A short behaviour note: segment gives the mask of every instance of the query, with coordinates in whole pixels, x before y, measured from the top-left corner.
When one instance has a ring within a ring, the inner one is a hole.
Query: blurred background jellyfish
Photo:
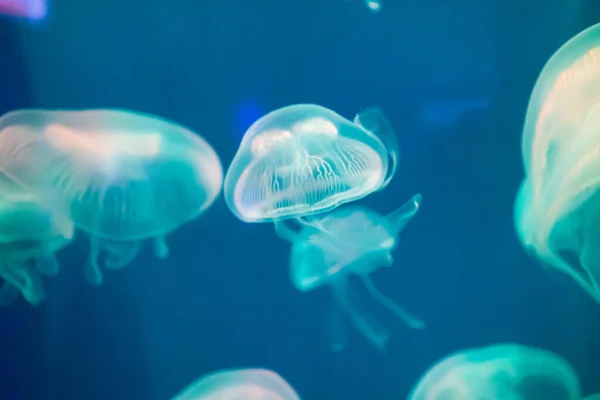
[[[225,177],[224,196],[229,208],[240,219],[246,222],[272,222],[312,215],[332,210],[342,204],[362,198],[373,192],[385,188],[395,173],[398,151],[394,132],[381,111],[375,108],[366,109],[357,115],[354,122],[349,121],[332,111],[318,105],[300,104],[278,109],[257,120],[247,131]]]
[[[365,0],[365,4],[366,6],[368,11],[374,14],[376,14],[380,12],[382,8],[382,4],[381,0]]]
[[[45,209],[30,196],[21,191],[6,192],[7,187],[4,181],[0,190],[0,276],[4,281],[0,287],[0,306],[9,305],[21,295],[25,300],[34,305],[41,303],[46,296],[42,279],[42,275],[53,276],[59,273],[59,265],[54,254],[69,243],[73,239],[74,228],[72,222],[63,220],[53,215],[52,211]]]
[[[299,400],[299,397],[291,386],[280,376],[274,372],[263,369],[232,369],[212,373],[202,377],[192,383],[171,399],[174,400]]]
[[[47,11],[48,7],[47,0],[0,0],[0,14],[2,14],[15,17],[24,18],[35,21],[41,20],[47,16]]]
[[[375,301],[392,312],[412,328],[423,330],[425,323],[411,315],[389,298],[380,292],[370,278],[370,274],[383,267],[391,267],[393,260],[391,252],[396,248],[398,235],[416,214],[421,202],[421,195],[415,195],[405,204],[387,216],[383,216],[369,209],[352,205],[339,208],[321,217],[311,226],[306,225],[297,233],[281,224],[276,225],[279,235],[293,243],[290,264],[291,279],[297,290],[304,292],[326,284],[331,288],[334,300],[332,306],[332,330],[330,334],[330,348],[335,351],[344,350],[346,343],[346,336],[343,324],[345,320],[339,317],[342,312],[349,317],[354,326],[374,345],[381,350],[385,350],[389,337],[388,331],[376,322],[361,300],[350,286],[350,277],[353,275],[361,279],[368,292]]]
[[[547,400],[576,400],[581,399],[579,378],[569,363],[556,354],[546,350],[515,344],[498,344],[486,347],[465,350],[447,357],[430,368],[421,378],[408,396],[408,400],[486,400],[490,399],[507,400],[542,399]]]
[[[0,150],[3,156],[0,165],[3,171],[46,202],[48,207],[61,212],[75,223],[75,227],[89,234],[91,249],[84,271],[87,281],[98,286],[103,280],[99,259],[101,252],[106,252],[104,266],[109,269],[120,269],[132,261],[141,249],[142,241],[151,238],[157,258],[166,258],[169,252],[165,237],[180,226],[200,216],[215,200],[221,189],[223,172],[218,156],[209,144],[200,136],[181,126],[154,116],[119,110],[52,111],[41,110],[22,110],[8,113],[0,119]]]
[[[590,295],[600,302],[600,197],[598,189],[600,185],[600,66],[600,23],[580,33],[566,43],[551,57],[539,76],[529,103],[523,134],[523,154],[526,176],[518,194],[515,209],[515,218],[518,235],[525,246],[535,252],[542,261],[572,276]]]

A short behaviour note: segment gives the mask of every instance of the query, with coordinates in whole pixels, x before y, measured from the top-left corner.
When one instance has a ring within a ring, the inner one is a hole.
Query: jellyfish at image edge
[[[335,351],[342,351],[347,343],[344,314],[348,316],[353,325],[374,345],[381,351],[385,350],[389,337],[388,331],[377,322],[351,286],[351,277],[356,276],[361,280],[370,296],[378,303],[389,310],[415,330],[425,328],[424,322],[413,316],[379,291],[370,278],[370,274],[383,267],[390,267],[393,262],[392,252],[397,245],[398,235],[416,214],[421,204],[421,195],[415,195],[401,207],[385,217],[367,208],[351,205],[339,208],[323,216],[314,224],[318,227],[304,226],[298,233],[281,224],[276,225],[279,235],[293,243],[290,262],[290,273],[292,282],[298,291],[305,292],[327,284],[330,288],[333,296],[329,318],[330,328],[330,348]]]
[[[446,357],[431,367],[421,378],[408,396],[408,400],[486,400],[490,399],[507,400],[538,399],[551,400],[581,400],[579,377],[568,362],[558,355],[546,350],[515,344],[497,344],[485,347],[465,350]]]
[[[165,237],[180,226],[197,218],[214,202],[221,189],[223,172],[217,154],[203,138],[188,129],[158,117],[121,110],[89,110],[77,111],[19,110],[7,114],[0,119],[0,168],[55,210],[59,210],[81,230],[90,235],[91,250],[84,271],[87,281],[98,286],[103,280],[99,257],[105,251],[104,267],[114,270],[122,268],[133,260],[140,250],[143,241],[151,239],[156,257],[165,258],[169,252]]]
[[[542,71],[534,88],[529,104],[523,134],[523,154],[526,176],[517,196],[515,207],[515,222],[518,235],[524,246],[532,251],[544,263],[568,274],[596,300],[600,301],[600,195],[600,136],[597,128],[600,122],[600,23],[580,33],[566,43],[552,56]]]
[[[398,150],[394,132],[382,112],[375,108],[365,109],[357,115],[354,122],[349,121],[332,111],[318,105],[300,104],[282,108],[268,114],[257,121],[248,129],[226,174],[224,184],[224,196],[230,210],[241,220],[247,222],[272,222],[294,219],[302,223],[308,223],[303,217],[329,211],[343,204],[360,199],[371,193],[385,188],[395,173],[398,156]]]
[[[40,304],[46,297],[42,276],[56,276],[59,271],[59,264],[55,256],[56,252],[70,243],[73,237],[74,229],[72,222],[53,215],[52,211],[44,208],[31,197],[19,189],[17,185],[12,184],[7,187],[5,179],[0,179],[0,246],[0,279],[4,280],[0,287],[0,306],[5,306],[13,303],[21,295],[25,300],[34,305]]]
[[[232,369],[214,372],[204,376],[192,383],[178,394],[171,399],[173,400],[294,400],[299,400],[299,397],[291,386],[280,376],[274,372],[263,369]]]

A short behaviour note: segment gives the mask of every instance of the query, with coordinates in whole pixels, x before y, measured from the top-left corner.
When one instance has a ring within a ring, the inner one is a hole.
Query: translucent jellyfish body
[[[196,218],[214,202],[222,186],[222,166],[216,153],[206,141],[196,134],[171,122],[153,116],[117,110],[52,111],[38,110],[23,110],[10,113],[0,119],[0,168],[54,209],[60,209],[77,227],[91,236],[91,251],[84,271],[87,279],[93,284],[99,285],[103,279],[98,257],[103,249],[107,254],[104,265],[110,269],[119,269],[129,263],[139,251],[143,240],[153,238],[155,254],[161,259],[169,255],[165,236],[183,224]]]
[[[238,151],[227,172],[224,184],[224,197],[231,211],[240,219],[247,222],[269,222],[315,214],[331,210],[340,205],[363,197],[386,186],[395,172],[398,151],[393,130],[381,111],[375,108],[369,108],[358,114],[353,123],[330,110],[317,105],[300,104],[290,106],[271,112],[254,123],[245,134]]]
[[[200,378],[191,384],[173,398],[172,400],[299,400],[298,396],[294,390],[284,379],[274,372],[263,369],[232,369],[209,374]]]
[[[18,298],[20,293],[28,303],[36,305],[42,302],[46,296],[41,275],[52,276],[59,272],[59,265],[54,254],[72,240],[74,229],[73,224],[69,221],[61,219],[35,201],[33,197],[26,195],[22,192],[16,194],[14,190],[7,194],[4,184],[0,190],[0,278],[4,281],[0,288],[0,305],[8,305]]]
[[[587,29],[570,40],[553,55],[542,71],[533,91],[528,108],[523,135],[523,154],[526,176],[518,194],[515,209],[515,219],[518,235],[525,246],[535,252],[543,262],[571,275],[587,292],[600,301],[599,281],[600,277],[600,199],[598,191],[600,184],[600,80],[600,24]]]
[[[579,379],[572,367],[561,357],[549,351],[515,344],[500,344],[487,347],[465,350],[446,357],[428,370],[413,389],[408,400],[518,400],[533,399],[556,400],[577,400],[581,399]]]
[[[411,315],[379,291],[370,279],[370,274],[383,267],[390,267],[393,261],[392,252],[396,246],[398,235],[409,221],[417,214],[421,201],[421,195],[416,195],[405,204],[387,216],[383,216],[369,209],[352,205],[339,208],[303,226],[298,233],[282,222],[276,222],[276,228],[279,236],[293,243],[290,264],[291,281],[298,290],[304,292],[323,285],[330,286],[333,296],[330,320],[330,348],[335,351],[344,350],[346,343],[345,318],[342,316],[348,316],[353,325],[375,346],[383,352],[389,339],[388,330],[380,325],[368,311],[356,292],[351,286],[350,276],[359,277],[374,300],[392,312],[413,328],[422,329],[425,325],[422,321]]]

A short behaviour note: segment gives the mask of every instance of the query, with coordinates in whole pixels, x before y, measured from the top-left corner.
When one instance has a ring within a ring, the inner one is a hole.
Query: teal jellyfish
[[[546,350],[515,344],[498,344],[486,347],[466,350],[446,357],[430,368],[421,378],[408,396],[408,400],[516,400],[533,399],[556,400],[581,400],[579,377],[568,362],[558,355]]]
[[[144,240],[152,239],[155,254],[160,258],[167,257],[169,250],[164,237],[180,226],[200,216],[216,199],[222,187],[222,166],[216,153],[204,139],[186,128],[154,116],[119,110],[52,111],[41,110],[21,110],[7,114],[0,119],[0,169],[46,202],[48,207],[60,211],[80,229],[90,235],[91,250],[84,271],[88,282],[98,286],[103,280],[99,258],[102,252],[107,253],[103,265],[108,269],[119,269],[130,263],[139,252]]]
[[[46,295],[41,275],[54,276],[59,272],[59,265],[54,255],[59,250],[72,241],[74,229],[70,221],[62,220],[36,202],[34,198],[23,193],[7,192],[3,191],[6,187],[3,182],[0,192],[0,278],[4,281],[0,287],[0,305],[4,306],[13,302],[21,294],[25,300],[34,305],[41,303]]]
[[[550,59],[539,76],[529,103],[523,134],[523,155],[526,175],[518,194],[515,206],[515,222],[518,235],[522,243],[544,263],[568,274],[595,299],[600,301],[600,231],[599,227],[600,217],[600,138],[597,128],[600,122],[600,29],[600,23],[580,33],[563,45]]]
[[[299,400],[299,397],[291,386],[280,376],[274,372],[264,369],[232,369],[211,373],[202,377],[192,383],[171,399],[174,400]]]
[[[298,291],[305,292],[320,286],[326,285],[330,287],[333,295],[330,337],[332,350],[341,351],[345,347],[346,338],[341,311],[348,316],[353,325],[373,344],[383,352],[389,339],[389,332],[375,321],[351,286],[350,277],[355,276],[360,279],[373,299],[396,315],[412,328],[422,329],[426,326],[422,321],[411,315],[379,291],[370,279],[370,274],[383,267],[390,267],[393,261],[392,252],[396,248],[398,235],[416,214],[421,204],[421,195],[415,195],[405,204],[387,216],[383,216],[367,208],[351,205],[341,207],[302,227],[301,231],[296,232],[288,226],[281,223],[276,223],[277,234],[293,243],[290,264],[291,280]]]
[[[375,191],[383,190],[395,173],[398,153],[394,132],[381,111],[375,108],[368,108],[359,113],[353,122],[349,121],[332,111],[317,105],[301,104],[286,107],[276,110],[259,119],[245,133],[238,151],[227,172],[224,183],[224,197],[233,214],[245,222],[272,222],[301,217],[329,211],[342,204],[362,198]]]

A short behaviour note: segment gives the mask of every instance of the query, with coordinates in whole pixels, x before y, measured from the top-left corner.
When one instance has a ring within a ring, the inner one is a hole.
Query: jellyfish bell
[[[221,190],[223,175],[221,163],[216,153],[204,139],[188,129],[159,117],[123,110],[85,110],[79,111],[19,110],[7,114],[0,119],[0,147],[3,157],[0,161],[0,169],[22,185],[73,221],[76,227],[90,235],[91,251],[84,272],[89,282],[98,285],[104,280],[97,261],[102,251],[106,253],[105,267],[118,270],[128,264],[140,252],[142,240],[153,240],[155,254],[162,259],[169,254],[165,236],[180,226],[197,218],[213,203]]]
[[[542,70],[537,80],[530,98],[524,126],[522,148],[525,168],[528,175],[537,177],[542,175],[544,170],[553,167],[553,158],[564,152],[563,144],[568,144],[578,133],[580,124],[594,107],[600,98],[597,88],[600,83],[599,66],[600,46],[600,24],[596,24],[576,35],[568,41],[551,57]]]
[[[550,59],[539,76],[530,99],[523,134],[523,154],[526,176],[517,196],[515,207],[515,219],[517,232],[522,243],[546,264],[566,273],[594,298],[600,302],[600,254],[596,249],[600,234],[596,228],[600,213],[599,181],[600,173],[600,142],[597,127],[600,122],[600,48],[600,23],[583,31],[564,44]]]
[[[227,172],[224,183],[224,197],[231,211],[240,219],[246,222],[272,222],[325,212],[345,203],[359,199],[386,186],[395,172],[398,152],[393,130],[384,115],[377,108],[369,108],[358,114],[354,122],[345,119],[333,111],[317,105],[307,104],[298,104],[275,110],[255,122],[247,131]]]
[[[414,329],[423,329],[426,325],[379,291],[370,278],[370,274],[383,267],[391,267],[393,260],[391,252],[396,248],[399,233],[416,214],[422,201],[421,195],[415,195],[401,207],[385,217],[367,208],[350,205],[336,209],[316,219],[312,224],[303,226],[299,232],[288,230],[285,225],[276,225],[279,236],[292,242],[292,248],[290,260],[290,274],[293,285],[301,292],[309,291],[321,286],[330,286],[335,303],[332,307],[332,312],[338,312],[335,308],[339,306],[344,314],[348,316],[355,327],[373,344],[380,350],[384,350],[390,335],[371,315],[352,287],[350,280],[351,276],[359,277],[371,297],[382,306],[390,311]],[[333,326],[330,347],[340,350],[345,342],[343,327]]]
[[[464,350],[446,357],[434,365],[424,374],[413,388],[408,398],[409,400],[486,399],[513,399],[536,398],[563,400],[577,400],[581,398],[579,380],[577,374],[567,361],[558,355],[546,350],[515,344],[497,344],[486,347]]]
[[[280,376],[274,372],[264,369],[232,369],[215,372],[202,377],[192,383],[171,399],[174,400],[217,400],[221,399],[234,400],[299,400],[298,396],[292,387]]]

